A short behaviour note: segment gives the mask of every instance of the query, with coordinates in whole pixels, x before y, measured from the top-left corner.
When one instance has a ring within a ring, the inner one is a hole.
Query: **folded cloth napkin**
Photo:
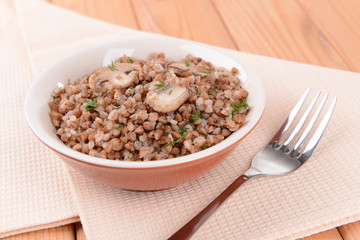
[[[25,120],[23,112],[23,103],[26,92],[33,78],[30,62],[28,58],[26,48],[15,11],[13,2],[9,0],[0,1],[0,78],[3,85],[0,89],[0,106],[1,110],[0,117],[0,206],[0,237],[43,228],[59,226],[79,220],[77,209],[73,201],[63,164],[56,159],[55,155],[38,141],[31,132]]]
[[[252,180],[229,198],[194,235],[192,239],[291,239],[308,235],[360,219],[360,179],[358,175],[360,167],[358,143],[360,139],[359,128],[355,125],[360,116],[359,108],[360,103],[353,98],[360,90],[360,74],[307,65],[218,48],[218,50],[250,65],[258,74],[263,81],[267,95],[267,106],[262,120],[256,128],[223,163],[206,175],[195,180],[172,189],[155,192],[131,192],[103,185],[80,175],[68,168],[67,173],[73,198],[80,216],[87,239],[166,239],[202,209],[240,174],[248,168],[252,157],[272,136],[305,89],[310,86],[328,93],[332,96],[337,95],[339,99],[334,115],[323,138],[314,154],[307,164],[292,174],[280,177],[266,177]],[[16,1],[17,10],[35,76],[46,67],[63,56],[81,48],[106,41],[138,36],[145,38],[155,35],[105,23],[64,10],[39,1]],[[1,201],[7,203],[6,208],[13,209],[19,207],[28,211],[36,211],[39,203],[25,201],[18,199],[16,204],[12,202],[9,196],[15,196],[25,188],[10,177],[9,171],[2,170],[1,184],[8,180],[8,186],[0,188]],[[77,209],[63,207],[61,201],[65,196],[54,195],[52,187],[67,186],[65,181],[59,181],[50,186],[46,185],[47,181],[41,177],[38,184],[44,184],[37,193],[39,199],[49,195],[60,201],[53,200],[51,206],[57,209],[62,207],[75,214]],[[22,177],[21,172],[27,172],[27,178],[29,182],[38,176],[28,171],[36,157],[32,156],[22,162],[25,167],[19,166],[10,173]],[[38,173],[49,174],[49,169],[55,166],[61,168],[58,158],[49,153]],[[20,217],[10,215],[9,210],[1,220],[6,224],[12,216],[12,231],[23,224]],[[24,128],[24,145],[37,144],[35,139]],[[13,157],[7,147],[1,162],[11,161]],[[13,108],[5,106],[11,120],[15,117]],[[25,81],[22,76],[13,75],[14,80]],[[46,213],[38,217],[46,223]],[[47,150],[40,147],[36,150],[44,154]],[[28,80],[30,83],[31,76],[27,68]],[[56,175],[55,179],[60,179],[64,175]],[[17,92],[23,100],[23,92]],[[2,138],[2,143],[9,139]],[[35,150],[29,149],[31,155]],[[48,209],[48,203],[43,206]]]

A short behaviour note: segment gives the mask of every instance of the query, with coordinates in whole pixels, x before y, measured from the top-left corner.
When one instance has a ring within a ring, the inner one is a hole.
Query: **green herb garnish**
[[[157,150],[157,151],[161,151],[164,148],[169,147],[167,146],[173,145],[177,143],[183,139],[184,139],[188,132],[188,129],[185,127],[180,127],[178,131],[178,132],[182,134],[180,138],[167,144],[162,147],[158,149]]]
[[[171,95],[171,94],[173,91],[174,90],[170,90],[168,94]]]
[[[53,104],[58,105],[59,105],[59,102],[56,102]]]
[[[135,94],[135,90],[134,87],[130,87],[127,89],[131,90],[130,94],[133,95]]]
[[[136,153],[134,149],[132,152],[135,157],[139,156],[139,153]]]
[[[128,57],[128,58],[130,62],[130,63],[134,63],[134,60],[132,58]]]
[[[176,132],[180,132],[178,133],[183,134],[188,131],[188,128],[187,128],[183,126],[184,127],[179,127],[179,130]]]
[[[211,84],[212,89],[210,88],[209,90],[208,88],[209,95],[210,93],[213,97],[214,95],[214,93],[216,89],[215,88],[215,84],[212,84],[212,86]]]
[[[143,103],[140,101],[137,103],[140,105]]]
[[[163,82],[158,83],[160,84],[156,84],[154,85],[158,88],[156,89],[159,89],[165,86],[165,83]]]
[[[128,156],[126,156],[125,160],[128,160],[126,159],[130,160],[132,159]]]
[[[245,108],[249,108],[248,104],[245,98],[240,104],[240,102],[234,103],[233,102],[230,106],[233,108],[232,115],[232,120],[234,116],[240,109],[240,108],[245,107]]]
[[[115,71],[119,70],[115,68],[113,61],[112,60],[111,65],[109,63],[108,67],[111,71]]]
[[[198,94],[201,94],[201,87],[199,87],[195,85],[196,86],[194,86],[196,91],[200,93]]]
[[[122,106],[116,106],[112,104],[110,104],[111,107],[115,109],[118,109]]]
[[[114,129],[119,130],[120,128],[124,128],[125,126],[121,124],[119,124],[119,126]]]
[[[190,65],[188,61],[186,59],[185,62],[186,67],[190,67]]]
[[[211,94],[213,97],[214,95],[211,89],[208,90],[209,94]]]
[[[145,83],[143,81],[140,85],[144,87],[145,85]]]
[[[193,122],[195,122],[199,119],[203,117],[199,111],[197,111],[193,114],[195,115],[190,115],[190,120]]]
[[[85,107],[84,108],[89,111],[94,109],[99,106],[95,103],[97,103],[97,98],[93,99],[89,100],[91,99],[89,99]]]
[[[198,72],[207,74],[211,74],[211,71],[198,71]]]
[[[203,150],[207,148],[205,143],[201,148]]]

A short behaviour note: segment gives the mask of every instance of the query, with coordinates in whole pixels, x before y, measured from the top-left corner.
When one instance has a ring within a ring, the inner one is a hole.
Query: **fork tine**
[[[311,103],[304,114],[301,118],[298,124],[297,124],[295,128],[290,135],[288,139],[284,142],[283,147],[287,148],[293,141],[300,131],[305,122],[314,106],[320,94],[320,90],[316,95]]]
[[[320,140],[328,124],[334,110],[336,104],[337,98],[338,97],[335,97],[319,126],[315,132],[313,136],[310,140],[304,151],[301,155],[307,157],[307,158],[310,157]]]
[[[301,147],[305,141],[308,135],[312,129],[324,105],[327,98],[328,94],[326,94],[320,104],[318,108],[312,118],[305,130],[298,141],[295,145],[293,149],[294,152],[297,152]]]
[[[274,144],[275,143],[279,141],[282,138],[289,128],[291,124],[295,118],[303,104],[306,98],[310,91],[310,88],[308,88],[297,103],[290,113],[288,117],[282,125],[278,131],[275,135],[271,140],[270,143]]]

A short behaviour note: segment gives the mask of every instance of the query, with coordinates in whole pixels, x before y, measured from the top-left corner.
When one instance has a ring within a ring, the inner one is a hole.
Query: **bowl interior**
[[[254,72],[244,64],[216,50],[210,46],[190,41],[166,37],[156,37],[152,38],[135,38],[102,44],[89,48],[81,50],[65,57],[51,66],[39,75],[30,88],[25,100],[25,114],[28,122],[32,130],[41,141],[54,150],[70,157],[87,162],[106,166],[130,168],[158,167],[181,163],[214,154],[215,153],[247,135],[255,126],[261,117],[265,106],[265,94],[263,86],[260,80]],[[51,93],[57,86],[59,82],[66,86],[68,79],[76,80],[85,75],[89,75],[96,69],[106,66],[119,58],[124,54],[143,59],[147,59],[152,52],[164,52],[167,59],[176,60],[183,58],[188,54],[200,57],[218,67],[222,66],[228,69],[235,67],[239,70],[239,75],[243,87],[249,91],[248,103],[251,108],[247,117],[247,123],[241,128],[223,141],[216,145],[200,152],[168,160],[164,160],[145,162],[136,162],[114,161],[93,157],[73,150],[64,145],[55,134],[55,129],[51,122],[49,115],[50,111],[48,104],[51,100]]]

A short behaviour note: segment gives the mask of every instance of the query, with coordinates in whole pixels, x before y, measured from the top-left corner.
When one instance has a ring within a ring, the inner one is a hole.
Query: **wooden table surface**
[[[246,52],[300,62],[340,69],[360,72],[360,0],[46,0],[51,3],[104,21],[136,29],[164,34]],[[9,240],[49,239],[64,240],[86,240],[82,227],[80,223],[17,235],[4,239]],[[360,221],[358,221],[307,237],[301,240],[360,240]]]

